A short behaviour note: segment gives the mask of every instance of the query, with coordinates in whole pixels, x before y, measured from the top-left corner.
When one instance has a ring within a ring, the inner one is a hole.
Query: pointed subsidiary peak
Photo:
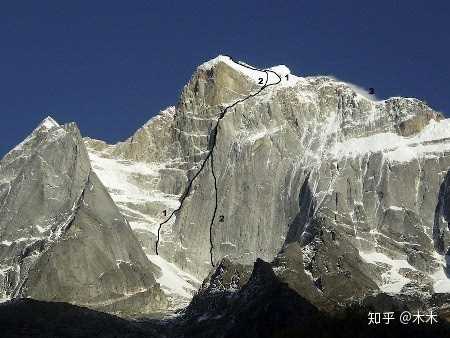
[[[35,129],[40,129],[44,128],[48,130],[49,130],[55,127],[60,127],[60,126],[52,117],[48,116],[38,125],[39,126]]]
[[[18,152],[22,152],[25,149],[29,148],[29,151],[35,145],[39,143],[42,139],[48,136],[50,131],[56,128],[59,128],[60,126],[52,117],[48,116],[40,122],[38,126],[20,143],[16,146],[9,152],[5,155],[4,159],[13,156],[17,156]],[[60,129],[61,133],[63,133],[63,129]]]
[[[218,56],[200,65],[198,68],[202,70],[208,70],[212,68],[216,65],[221,62],[228,64],[232,64],[233,63],[232,59],[228,56],[222,55],[218,55]]]

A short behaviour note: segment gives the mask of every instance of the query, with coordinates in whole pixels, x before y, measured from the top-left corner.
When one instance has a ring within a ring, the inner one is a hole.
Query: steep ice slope
[[[145,256],[127,221],[120,213],[97,176],[92,170],[83,141],[75,124],[60,126],[51,118],[47,118],[20,144],[6,155],[0,162],[0,293],[4,299],[27,297],[50,301],[63,301],[107,311],[125,313],[147,312],[164,309],[168,302],[155,280],[156,270]]]
[[[180,210],[171,221],[163,225],[160,251],[165,259],[199,278],[204,278],[210,270],[210,249],[215,263],[225,256],[244,264],[252,264],[258,256],[270,262],[282,248],[298,242],[303,246],[304,273],[310,277],[310,283],[326,293],[345,298],[348,294],[335,294],[342,281],[363,293],[379,288],[408,291],[419,285],[444,290],[441,285],[448,285],[442,263],[444,252],[435,253],[436,243],[448,248],[448,233],[440,223],[434,223],[440,188],[450,167],[447,137],[449,122],[423,102],[410,98],[394,98],[378,100],[363,93],[355,87],[330,77],[296,77],[285,66],[272,67],[283,80],[280,84],[269,88],[228,110],[218,130],[214,159],[218,197],[217,217],[210,234],[209,225],[214,208],[214,180],[209,159]],[[100,150],[103,156],[116,161],[146,162],[150,168],[166,168],[164,172],[159,169],[158,180],[148,191],[181,196],[187,182],[198,170],[211,146],[211,132],[223,108],[259,90],[258,71],[252,74],[225,57],[219,57],[199,67],[183,90],[177,106],[153,119],[125,142],[112,146],[93,140],[85,140],[94,158]],[[162,207],[140,213],[161,221]],[[149,223],[148,231],[155,228],[155,223]],[[437,230],[439,239],[433,240]]]
[[[159,181],[160,171],[165,167],[161,165],[150,166],[146,163],[123,161],[117,161],[102,157],[102,153],[98,153],[91,151],[89,155],[90,159],[93,164],[93,168],[107,187],[111,187],[110,192],[116,204],[120,207],[123,214],[129,219],[132,229],[145,229],[156,235],[159,222],[163,217],[163,211],[176,209],[179,205],[178,201],[179,195],[165,194],[156,189],[151,190],[152,183]],[[144,210],[151,207],[157,208],[162,217],[157,218],[149,216],[138,209],[142,208]],[[147,227],[150,223],[151,227]]]
[[[180,269],[175,265],[167,261],[159,255],[148,255],[149,260],[156,266],[160,268],[160,272],[156,278],[162,289],[169,299],[172,310],[182,308],[188,305],[193,296],[200,286],[202,282],[195,278]]]
[[[155,245],[158,227],[172,211],[179,207],[179,199],[187,181],[187,172],[186,167],[189,163],[180,158],[171,157],[170,144],[165,145],[163,134],[171,132],[170,128],[164,127],[165,123],[173,121],[174,107],[169,107],[138,130],[134,136],[125,142],[113,146],[89,138],[85,139],[93,169],[107,188],[111,196],[123,215],[125,216],[151,262],[160,268],[157,279],[168,298],[172,309],[180,308],[188,303],[192,296],[193,292],[200,283],[195,277],[177,270],[172,264],[155,255]],[[166,157],[162,156],[157,150],[167,150]],[[171,286],[172,282],[179,286]],[[176,221],[174,216],[171,222]]]
[[[123,215],[127,218],[143,249],[152,263],[160,269],[156,274],[156,279],[167,296],[172,310],[186,306],[201,283],[194,277],[182,271],[174,265],[155,254],[155,244],[159,224],[175,209],[179,206],[178,198],[181,196],[163,192],[157,188],[166,167],[167,163],[149,163],[124,160],[115,160],[106,153],[90,149],[89,155],[93,169],[108,189],[111,196]]]
[[[176,148],[168,141],[174,131],[172,127],[174,114],[174,107],[169,107],[151,120],[141,128],[128,140],[112,146],[97,140],[86,138],[85,141],[93,167],[109,191],[121,211],[128,219],[133,229],[138,229],[147,232],[146,236],[154,240],[159,223],[173,210],[179,206],[178,200],[185,187],[187,181],[186,168],[190,164],[178,156]],[[154,246],[147,240],[148,254],[154,253]]]

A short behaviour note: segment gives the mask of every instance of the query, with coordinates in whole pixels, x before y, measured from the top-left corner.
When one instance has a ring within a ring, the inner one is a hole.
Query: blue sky
[[[362,1],[152,1],[53,1],[5,1],[0,4],[0,157],[20,141],[48,114],[61,123],[76,121],[84,135],[115,142],[126,138],[162,108],[176,103],[181,89],[191,76],[197,65],[219,54],[228,54],[260,68],[284,63],[297,75],[329,74],[365,88],[374,87],[378,97],[401,96],[417,97],[424,100],[434,108],[450,116],[449,84],[450,80],[450,2],[446,1],[392,0]]]

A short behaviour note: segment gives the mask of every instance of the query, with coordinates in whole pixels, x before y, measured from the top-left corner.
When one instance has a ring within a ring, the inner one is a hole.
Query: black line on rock
[[[218,198],[217,179],[214,170],[214,163],[213,150],[212,148],[211,155],[211,171],[214,179],[215,199],[215,203],[213,213],[213,215],[211,219],[209,228],[210,234],[210,239],[209,237],[210,243],[210,258],[211,264],[214,268],[213,255],[213,251],[214,245],[213,247],[212,230],[213,224],[215,220],[216,215],[218,206]]]
[[[160,231],[163,225],[169,221],[175,213],[181,210],[184,202],[191,190],[193,183],[205,167],[207,162],[211,157],[211,169],[214,180],[215,196],[215,205],[210,224],[210,254],[211,264],[214,268],[213,255],[213,248],[214,250],[212,235],[212,228],[216,216],[218,205],[218,200],[217,179],[214,172],[213,153],[215,148],[218,129],[221,121],[228,110],[245,101],[260,94],[265,89],[271,86],[277,85],[281,82],[281,78],[275,71],[264,69],[260,69],[250,66],[239,61],[235,61],[232,57],[228,56],[232,62],[252,70],[264,72],[266,76],[266,81],[256,92],[236,101],[232,104],[225,107],[219,116],[215,126],[211,132],[211,148],[207,155],[204,159],[199,169],[189,182],[187,187],[180,200],[180,204],[178,208],[172,211],[168,218],[161,223],[158,228],[156,247],[156,254],[159,255],[158,249],[160,238]],[[271,73],[278,77],[278,81],[274,83],[268,84],[269,78],[269,73]]]

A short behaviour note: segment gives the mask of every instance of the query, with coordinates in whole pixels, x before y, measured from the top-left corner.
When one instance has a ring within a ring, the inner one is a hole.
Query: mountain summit
[[[439,291],[447,290],[448,280],[442,270],[443,258],[435,251],[433,237],[442,227],[434,221],[440,186],[446,177],[442,171],[450,145],[447,140],[450,130],[449,121],[420,100],[400,97],[379,100],[344,82],[325,76],[299,77],[291,74],[286,66],[269,68],[278,71],[282,81],[228,110],[217,130],[217,146],[213,154],[218,197],[217,219],[210,233],[209,224],[214,208],[214,182],[210,158],[192,185],[192,190],[179,211],[162,229],[161,249],[163,257],[200,278],[204,278],[211,268],[208,257],[211,249],[215,263],[225,256],[249,265],[258,257],[271,261],[281,249],[296,241],[302,244],[305,262],[313,261],[320,266],[306,265],[305,270],[312,279],[325,281],[346,271],[350,282],[363,283],[370,288],[398,292],[409,283],[421,283],[424,278]],[[98,159],[139,161],[156,169],[153,176],[155,184],[147,189],[175,201],[183,194],[189,181],[198,171],[211,148],[211,132],[224,108],[258,90],[258,77],[265,73],[237,64],[228,57],[220,56],[201,65],[183,90],[178,104],[151,120],[132,137],[123,143],[99,149],[92,140],[85,141],[102,177],[112,174]],[[151,232],[155,235],[158,224],[179,204],[169,203],[155,208],[148,205],[146,217],[154,220]],[[124,214],[143,220],[141,204],[128,200]],[[327,244],[319,241],[321,233],[331,233],[333,238],[343,237]],[[333,269],[328,265],[335,265],[338,252],[340,267]],[[158,134],[157,144],[148,140]],[[147,243],[146,248],[153,248],[155,244]]]
[[[352,85],[327,76],[294,76],[286,66],[258,69],[225,56],[220,56],[199,66],[183,89],[176,105],[164,109],[126,140],[113,145],[90,138],[81,139],[75,124],[60,126],[49,117],[23,142],[4,157],[0,164],[0,253],[4,296],[68,301],[114,312],[184,307],[198,288],[199,292],[186,312],[200,320],[210,304],[223,304],[228,320],[255,293],[254,304],[263,304],[270,291],[299,295],[299,304],[305,301],[324,311],[331,311],[379,297],[409,297],[404,306],[439,307],[450,293],[449,260],[450,235],[447,225],[449,218],[450,121],[420,100],[400,97],[379,100]],[[220,317],[221,307],[210,311]]]

